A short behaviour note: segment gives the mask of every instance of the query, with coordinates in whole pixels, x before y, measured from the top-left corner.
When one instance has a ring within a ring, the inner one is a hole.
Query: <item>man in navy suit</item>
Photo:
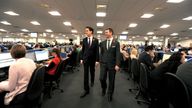
[[[91,80],[91,88],[94,84],[95,72],[95,64],[98,65],[99,61],[99,49],[98,38],[97,40],[94,36],[93,38],[94,29],[88,26],[85,29],[85,34],[87,37],[83,39],[82,51],[81,56],[81,64],[85,65],[84,66],[84,91],[81,95],[80,98],[82,98],[86,96],[88,93],[89,95],[89,74],[90,72]]]
[[[108,74],[109,81],[107,95],[108,93],[108,100],[109,102],[112,101],[112,96],[114,91],[115,79],[115,75],[118,70],[119,72],[120,62],[120,45],[118,41],[113,38],[113,30],[111,28],[107,28],[105,31],[106,40],[101,42],[100,45],[100,79],[102,90],[102,96],[104,96],[106,92],[107,86],[106,80]]]

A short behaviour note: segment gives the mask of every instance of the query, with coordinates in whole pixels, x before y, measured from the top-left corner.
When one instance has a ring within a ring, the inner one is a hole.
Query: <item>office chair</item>
[[[45,81],[45,88],[46,86],[45,90],[48,89],[48,94],[49,98],[51,98],[53,93],[54,88],[56,90],[60,90],[58,91],[63,92],[63,89],[61,89],[59,84],[60,82],[60,78],[66,63],[65,64],[65,60],[64,60],[60,61],[60,62],[56,70],[55,74],[49,77],[48,81]]]
[[[140,63],[140,73],[139,86],[139,90],[135,98],[137,99],[137,103],[139,104],[141,103],[145,103],[151,105],[151,103],[153,100],[150,93],[149,80],[149,71],[146,65],[142,63]],[[145,99],[141,100],[143,99],[138,99],[139,96],[141,96]]]
[[[132,59],[131,62],[131,71],[132,77],[134,84],[135,85],[139,84],[140,68],[140,64],[138,60],[136,59]],[[134,90],[139,90],[137,86],[136,88],[132,88],[128,90],[131,92]]]
[[[66,70],[69,71],[74,72],[76,68],[76,70],[79,71],[76,67],[77,65],[77,58],[78,54],[77,51],[73,51],[71,54],[70,56],[69,54],[69,60],[68,58],[67,63]]]
[[[191,103],[189,92],[186,85],[179,77],[174,74],[170,73],[165,73],[164,77],[166,82],[166,85],[165,96],[167,96],[169,104],[170,105],[171,105],[175,108],[192,108]]]
[[[37,67],[33,73],[30,80],[26,91],[25,92],[18,95],[14,97],[14,98],[6,108],[39,108],[41,107],[43,92],[42,92],[44,88],[44,80],[45,66],[39,66],[41,67]]]

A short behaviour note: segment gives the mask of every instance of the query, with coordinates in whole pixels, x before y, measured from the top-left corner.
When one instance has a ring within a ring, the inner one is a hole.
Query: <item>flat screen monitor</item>
[[[164,54],[163,57],[162,62],[166,61],[164,60],[170,59],[168,58],[172,55],[168,54]]]
[[[47,50],[43,50],[41,51],[35,51],[36,62],[37,61],[41,61],[50,59],[49,58],[49,51]]]
[[[67,57],[67,53],[60,53],[61,58],[66,58]]]
[[[121,40],[126,40],[127,38],[127,36],[125,35],[120,35],[119,38]]]
[[[35,52],[27,52],[25,57],[33,60],[34,61],[36,61]]]
[[[12,58],[10,53],[0,53],[0,68],[9,67],[11,64],[15,62],[15,59]]]

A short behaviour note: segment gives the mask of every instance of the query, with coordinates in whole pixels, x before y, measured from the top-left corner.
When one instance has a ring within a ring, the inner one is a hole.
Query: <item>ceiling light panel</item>
[[[148,32],[147,35],[154,35],[154,32]]]
[[[54,32],[50,29],[47,29],[44,31],[49,32]]]
[[[1,21],[0,23],[4,24],[5,25],[10,25],[12,24],[6,21]]]
[[[57,11],[49,11],[48,13],[53,16],[61,16],[61,14]]]
[[[29,30],[25,29],[21,29],[21,31],[25,32],[29,32]]]
[[[99,31],[101,30],[97,31],[98,34],[102,34],[103,32],[104,31]]]
[[[128,34],[128,31],[124,31],[120,34]]]
[[[77,33],[77,30],[74,29],[70,31],[73,33]]]
[[[167,28],[171,26],[167,24],[162,24],[164,25],[160,26],[160,28]]]
[[[70,22],[67,21],[62,23],[66,26],[71,26],[71,22]]]
[[[177,33],[171,33],[173,34],[169,34],[172,36],[180,35]]]
[[[180,3],[184,1],[185,0],[167,0],[167,3]]]
[[[137,24],[136,23],[132,23],[128,25],[130,26],[129,27],[133,28],[137,26]]]
[[[105,17],[106,16],[106,12],[97,12],[96,15],[98,17]]]
[[[18,16],[20,15],[12,11],[7,11],[3,13],[5,13],[5,14],[13,16]]]
[[[30,23],[34,25],[40,25],[40,23],[36,21],[31,21]]]
[[[144,14],[140,17],[143,18],[150,18],[154,16],[153,14]]]
[[[99,27],[103,27],[104,25],[104,23],[100,22],[99,21],[96,25]]]
[[[182,20],[188,20],[186,21],[192,20],[192,16],[188,16],[190,17],[183,18]]]
[[[188,29],[192,30],[192,27],[191,27]]]
[[[1,32],[6,32],[8,30],[3,29],[0,29]]]
[[[106,5],[97,5],[97,8],[106,8],[108,6]]]

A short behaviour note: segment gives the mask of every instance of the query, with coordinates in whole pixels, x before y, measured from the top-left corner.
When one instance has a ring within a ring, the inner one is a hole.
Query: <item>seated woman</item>
[[[49,78],[53,75],[55,75],[55,74],[57,67],[59,64],[61,60],[60,53],[59,49],[55,48],[54,48],[51,53],[51,54],[54,58],[50,61],[47,68],[46,69],[47,72],[45,74],[45,79],[46,81],[50,79]]]
[[[32,74],[36,68],[36,65],[33,60],[26,58],[25,59],[26,49],[23,45],[19,44],[13,45],[10,52],[13,59],[14,58],[16,61],[11,65],[10,65],[9,69],[9,73],[8,80],[0,82],[0,92],[7,91],[5,97],[1,95],[0,98],[1,101],[0,106],[1,108],[5,106],[3,105],[8,105],[13,99],[16,96],[26,91],[27,89],[28,84],[30,80]],[[2,101],[3,99],[1,98],[4,98],[4,103]]]

